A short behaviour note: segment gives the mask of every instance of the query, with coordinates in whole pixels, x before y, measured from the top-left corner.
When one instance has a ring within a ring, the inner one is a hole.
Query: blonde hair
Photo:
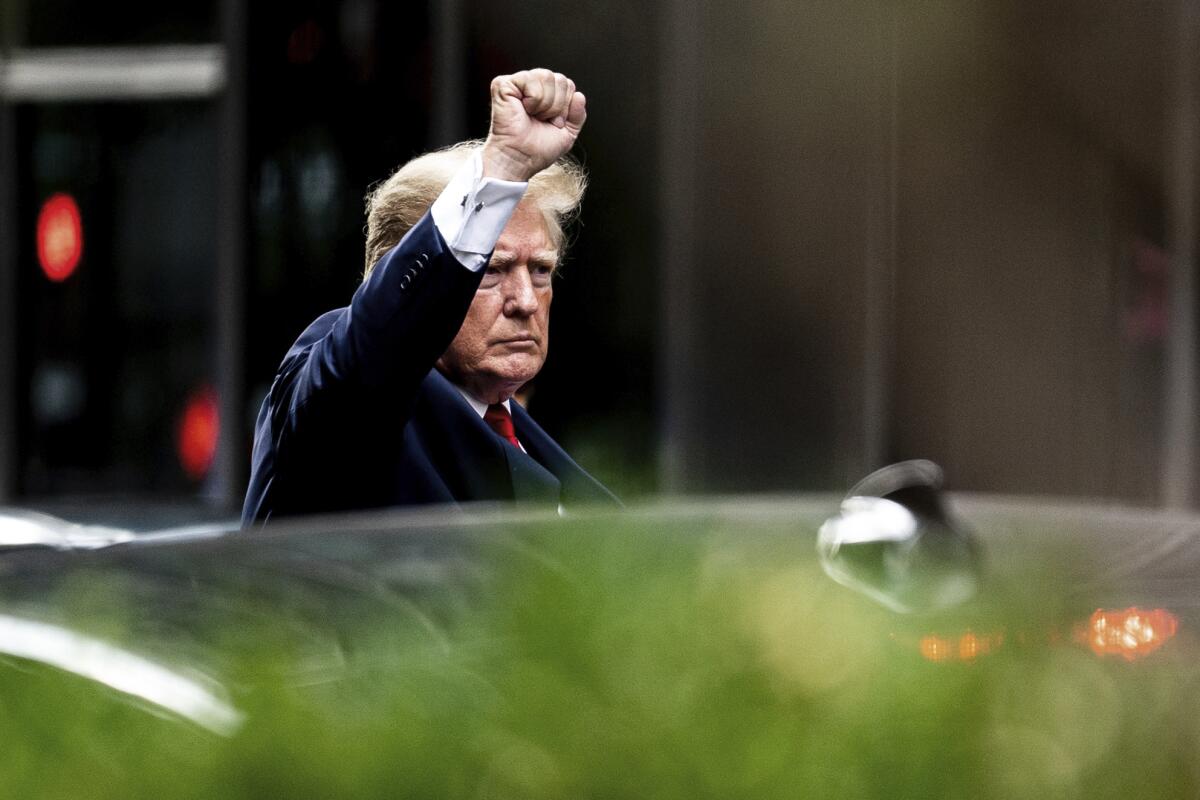
[[[483,140],[470,140],[416,157],[397,169],[391,176],[368,192],[365,200],[367,218],[364,280],[375,265],[420,220],[460,167],[483,146]],[[581,166],[567,155],[531,178],[524,199],[533,201],[542,213],[548,234],[560,257],[565,249],[564,227],[577,212],[586,187],[586,174]]]

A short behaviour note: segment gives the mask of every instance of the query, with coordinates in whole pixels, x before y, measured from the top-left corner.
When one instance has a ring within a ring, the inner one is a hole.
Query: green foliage
[[[62,623],[182,669],[203,671],[222,682],[245,721],[226,737],[73,675],[20,659],[0,664],[0,796],[17,798],[307,798],[354,797],[523,798],[1059,798],[1196,796],[1197,696],[1186,631],[1156,656],[1136,663],[1100,659],[1067,637],[1016,636],[1062,626],[1052,583],[1032,581],[988,611],[988,625],[1007,625],[1004,645],[970,662],[923,661],[915,644],[924,631],[960,631],[967,618],[900,618],[826,579],[812,555],[811,538],[771,526],[708,520],[692,528],[630,516],[500,531],[480,539],[476,555],[487,576],[472,603],[440,617],[436,592],[413,606],[339,591],[244,586],[232,599],[202,586],[172,601],[193,611],[162,626],[138,576],[98,567],[65,575],[46,599]]]

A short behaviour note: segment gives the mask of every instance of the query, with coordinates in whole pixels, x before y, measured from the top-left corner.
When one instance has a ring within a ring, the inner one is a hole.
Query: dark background
[[[1196,231],[1196,4],[1188,0],[1086,4],[1082,0],[780,3],[489,2],[419,3],[353,0],[288,3],[196,2],[102,6],[70,0],[1,0],[6,62],[51,49],[216,44],[224,48],[225,86],[205,96],[123,99],[4,96],[0,271],[5,324],[0,330],[0,500],[46,506],[76,498],[228,510],[241,500],[254,412],[286,347],[315,315],[347,302],[362,273],[363,194],[413,154],[486,132],[487,86],[493,75],[542,64],[569,74],[589,96],[589,123],[576,153],[592,176],[570,258],[555,290],[552,354],[534,392],[530,411],[590,470],[628,499],[659,493],[842,490],[871,468],[899,458],[934,457],[959,489],[1104,497],[1145,504],[1190,504],[1195,489],[1193,296]],[[34,231],[42,201],[64,190],[80,203],[85,235],[84,261],[64,284],[49,283],[37,267]],[[185,405],[213,389],[223,408],[221,448],[208,474],[188,474],[177,452]]]

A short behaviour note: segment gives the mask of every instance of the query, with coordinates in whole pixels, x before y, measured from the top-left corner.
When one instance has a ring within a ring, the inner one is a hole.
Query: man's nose
[[[527,269],[518,268],[509,270],[505,282],[505,293],[504,312],[506,316],[532,316],[538,309],[538,298],[533,286],[530,274]]]

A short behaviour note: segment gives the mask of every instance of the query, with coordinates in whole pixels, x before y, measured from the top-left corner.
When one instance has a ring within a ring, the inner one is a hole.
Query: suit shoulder
[[[300,335],[289,350],[288,356],[311,347],[315,343],[326,336],[340,317],[349,309],[343,307],[323,313],[312,322],[308,326]]]

